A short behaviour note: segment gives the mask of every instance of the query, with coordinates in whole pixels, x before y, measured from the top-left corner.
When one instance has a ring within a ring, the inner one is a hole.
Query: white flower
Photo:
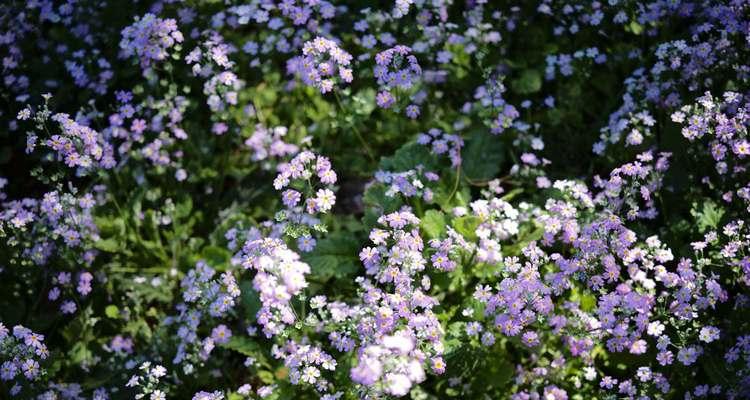
[[[159,378],[165,376],[167,371],[163,366],[159,365],[157,365],[150,371],[150,375],[155,378]]]
[[[155,390],[155,391],[151,393],[150,400],[165,400],[166,398],[165,394],[163,391],[159,390]]]

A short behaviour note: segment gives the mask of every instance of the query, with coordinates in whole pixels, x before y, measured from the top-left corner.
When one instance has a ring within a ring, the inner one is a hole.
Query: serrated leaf
[[[700,207],[697,203],[693,203],[693,206],[690,212],[692,216],[696,219],[696,223],[700,232],[703,233],[710,229],[716,229],[726,211],[711,200],[705,200]]]
[[[504,159],[504,147],[499,138],[490,134],[489,132],[477,131],[469,138],[462,152],[462,157],[463,161],[462,168],[464,174],[470,181],[487,181],[496,177],[502,166]]]
[[[427,238],[433,239],[445,236],[446,232],[446,224],[445,215],[443,212],[436,210],[427,210],[421,220],[421,224],[420,225]]]
[[[359,268],[359,260],[358,256],[359,244],[355,238],[344,232],[337,232],[319,241],[314,250],[309,253],[303,254],[303,260],[310,265],[312,275],[324,281],[334,278],[343,278],[356,272]]]
[[[403,146],[396,151],[393,156],[382,158],[380,162],[380,169],[393,172],[401,172],[413,169],[417,166],[420,165],[429,170],[435,168],[436,164],[435,158],[430,152],[428,148],[415,142],[411,142]]]
[[[476,229],[481,221],[478,217],[474,216],[464,216],[462,217],[458,217],[453,220],[453,226],[456,230],[459,233],[467,239],[467,240],[474,241],[477,239],[476,233]]]

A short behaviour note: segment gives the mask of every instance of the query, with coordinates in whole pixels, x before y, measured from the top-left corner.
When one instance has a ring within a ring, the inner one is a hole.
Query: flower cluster
[[[400,194],[407,198],[414,197],[418,197],[427,202],[432,202],[434,197],[434,192],[425,184],[438,181],[439,177],[436,173],[424,170],[420,165],[415,169],[409,170],[402,172],[377,171],[374,176],[376,182],[383,184],[387,187],[386,195],[392,197]]]
[[[719,181],[723,181],[733,177],[740,177],[746,175],[750,166],[750,137],[748,133],[748,127],[750,120],[747,110],[747,104],[743,104],[743,96],[734,92],[725,92],[722,99],[715,98],[709,93],[699,97],[694,105],[687,105],[672,114],[672,120],[682,125],[682,135],[691,142],[705,142],[719,176]],[[745,203],[746,207],[750,207],[750,180],[740,178],[737,187],[719,185],[724,191],[721,197],[727,202],[732,202],[735,195]]]
[[[422,360],[412,353],[415,346],[414,339],[408,336],[407,332],[397,332],[393,335],[383,337],[381,344],[370,345],[360,350],[357,366],[351,370],[351,377],[354,382],[364,385],[374,393],[383,393],[398,397],[405,396],[413,386],[418,384],[427,379],[422,364]],[[441,361],[437,360],[437,368],[443,367]]]
[[[395,100],[392,91],[397,89],[406,90],[411,88],[422,72],[416,58],[411,52],[410,47],[399,45],[392,48],[382,51],[375,56],[375,65],[373,73],[381,89],[377,95],[377,105],[383,108],[389,108],[394,104]]]
[[[276,190],[286,189],[281,194],[281,199],[286,211],[278,215],[277,219],[290,222],[285,232],[293,237],[311,237],[310,227],[319,231],[323,229],[315,215],[320,214],[325,214],[331,211],[336,201],[336,197],[332,189],[337,180],[337,174],[332,168],[330,160],[326,157],[307,151],[303,151],[298,154],[287,164],[279,166],[279,173],[274,180],[273,185]]]
[[[162,380],[167,374],[167,369],[161,365],[155,365],[148,361],[142,363],[138,368],[139,372],[131,376],[125,386],[132,389],[136,392],[134,396],[135,399],[162,400],[166,400],[168,392],[164,390],[164,383]]]
[[[381,216],[378,220],[379,227],[370,231],[370,239],[375,247],[364,247],[359,255],[367,274],[373,277],[377,283],[372,283],[362,278],[357,279],[363,287],[360,293],[363,304],[356,317],[356,332],[361,341],[357,351],[359,364],[350,371],[352,380],[361,384],[374,393],[386,393],[398,396],[406,395],[412,386],[425,380],[424,364],[429,364],[434,373],[442,374],[446,368],[443,358],[442,330],[432,309],[438,302],[424,292],[430,288],[430,279],[425,275],[419,279],[428,264],[423,254],[424,245],[418,229],[419,219],[407,209]],[[414,286],[418,279],[421,286]]]
[[[28,198],[20,200],[14,200],[3,204],[0,210],[0,225],[7,229],[10,236],[7,239],[9,245],[19,247],[24,259],[38,265],[46,265],[55,251],[72,252],[77,260],[90,264],[98,253],[90,247],[92,242],[98,239],[98,229],[94,221],[92,212],[97,203],[97,199],[92,193],[76,196],[74,194],[52,191],[44,194],[41,199]]]
[[[263,167],[267,169],[271,168],[270,163],[271,159],[279,159],[297,153],[299,149],[297,145],[288,142],[284,140],[288,132],[288,128],[280,126],[269,128],[261,124],[257,124],[252,135],[243,143],[252,150],[252,161],[264,162]]]
[[[178,29],[176,20],[158,18],[155,14],[148,13],[141,17],[137,17],[134,23],[122,30],[122,39],[120,43],[121,54],[123,58],[137,56],[140,63],[141,67],[146,68],[164,61],[169,55],[168,50],[178,44],[183,42],[184,38],[182,34]]]
[[[39,364],[49,357],[49,351],[44,342],[45,336],[34,332],[20,325],[14,326],[11,333],[0,321],[0,354],[4,361],[0,366],[0,380],[12,385],[10,392],[14,396],[22,392],[25,385],[35,385],[46,373]]]
[[[232,336],[231,330],[224,324],[215,325],[209,335],[201,339],[199,331],[203,322],[212,322],[211,319],[217,319],[227,316],[235,306],[236,299],[240,294],[240,290],[232,273],[228,272],[221,273],[220,279],[214,279],[215,271],[203,261],[199,261],[194,269],[191,269],[181,283],[182,295],[184,303],[180,303],[177,307],[179,314],[164,321],[166,325],[176,325],[179,340],[178,349],[173,361],[174,365],[184,362],[183,369],[188,375],[199,365],[208,359],[216,344],[226,344]],[[204,325],[203,330],[210,329]]]
[[[627,219],[632,220],[637,218],[654,219],[657,215],[655,204],[655,197],[661,188],[664,173],[669,166],[670,153],[660,153],[656,158],[651,151],[637,155],[637,161],[625,164],[611,171],[609,179],[605,181],[599,177],[595,176],[595,186],[603,190],[593,199],[599,203],[604,204],[614,213],[624,215]]]
[[[334,90],[337,82],[351,83],[353,79],[353,73],[350,67],[352,56],[341,48],[332,40],[321,37],[317,37],[305,43],[302,50],[303,55],[290,60],[287,65],[287,71],[300,77],[305,84],[314,87],[324,94]]]
[[[289,375],[291,383],[296,385],[301,384],[306,384],[315,387],[318,392],[325,394],[328,390],[329,383],[325,378],[321,376],[321,372],[326,371],[333,371],[337,368],[337,363],[335,359],[324,351],[318,346],[297,343],[293,341],[288,341],[284,346],[275,346],[273,352],[275,357],[284,360],[284,365],[290,369]]]
[[[461,151],[464,145],[464,139],[459,135],[446,133],[441,130],[436,128],[432,128],[425,133],[418,134],[416,142],[422,145],[429,146],[432,153],[438,155],[447,154],[453,167],[457,167],[461,165],[462,160],[461,155]]]
[[[46,137],[40,141],[39,133],[31,132],[27,135],[26,146],[26,153],[32,153],[39,144],[53,151],[57,159],[68,167],[78,170],[79,174],[85,174],[97,168],[108,169],[114,167],[115,163],[113,146],[106,140],[104,135],[87,126],[83,121],[73,119],[67,114],[63,113],[51,114],[48,107],[49,96],[45,96],[45,102],[42,108],[35,114],[29,105],[18,113],[17,119],[22,120],[34,119],[38,131],[43,132]],[[47,134],[49,131],[46,125],[48,121],[54,122],[59,128],[61,134]]]
[[[288,248],[282,240],[270,238],[262,238],[246,241],[240,253],[242,266],[246,269],[251,269],[257,271],[253,280],[253,287],[259,294],[262,306],[257,314],[258,323],[263,327],[264,334],[269,337],[280,334],[286,326],[294,323],[296,318],[291,303],[292,298],[300,294],[308,284],[305,277],[310,271],[310,266],[299,260],[299,255]]]

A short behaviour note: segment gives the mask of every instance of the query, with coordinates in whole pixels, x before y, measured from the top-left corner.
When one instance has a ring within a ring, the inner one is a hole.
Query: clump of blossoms
[[[545,327],[559,336],[568,352],[588,366],[593,363],[594,343],[603,343],[610,353],[627,352],[647,362],[667,366],[676,361],[685,366],[693,365],[704,351],[704,344],[716,341],[720,332],[711,324],[697,325],[698,321],[727,299],[727,292],[701,262],[696,267],[689,259],[681,259],[674,268],[668,265],[675,259],[672,253],[655,235],[640,243],[635,232],[626,228],[620,218],[604,211],[603,216],[587,212],[596,205],[584,186],[557,181],[553,186],[560,191],[564,200],[548,199],[544,224],[543,244],[554,249],[555,240],[570,246],[571,256],[554,253],[548,254],[533,241],[521,250],[523,258],[502,255],[499,246],[491,246],[491,262],[501,268],[495,273],[503,279],[493,287],[483,284],[477,286],[474,296],[481,306],[485,317],[506,336],[518,336],[522,345],[536,347],[545,342]],[[639,370],[639,378],[635,380],[619,380],[609,377],[602,378],[601,388],[628,395],[648,393],[653,388],[663,394],[670,390],[669,382],[658,372]],[[564,306],[558,308],[559,297],[572,288],[577,290],[596,294],[593,309],[584,309],[578,302],[566,301]],[[481,242],[487,234],[505,231],[502,225],[486,226],[478,225],[476,232],[479,242],[477,249],[484,247]],[[488,330],[480,323],[468,322],[465,332],[472,338]],[[475,203],[480,222],[488,213],[482,203]],[[482,344],[491,345],[495,340],[489,331],[482,335]],[[728,235],[734,235],[739,229],[733,225],[728,228]],[[512,232],[519,228],[512,217],[510,227]],[[667,335],[673,330],[681,333],[677,338]],[[546,266],[553,264],[559,269],[551,272]],[[655,353],[648,352],[653,345]],[[608,207],[605,202],[598,207]],[[655,354],[653,361],[647,360]]]
[[[431,152],[436,155],[440,155],[447,154],[451,162],[453,168],[460,166],[462,161],[461,156],[461,151],[464,145],[463,138],[457,134],[450,134],[436,128],[432,128],[425,133],[419,133],[417,136],[417,143],[430,147]]]
[[[655,198],[662,186],[663,175],[669,166],[669,159],[672,153],[659,153],[656,158],[652,152],[645,152],[637,155],[637,161],[625,164],[611,171],[609,179],[605,181],[596,175],[595,180],[595,186],[603,190],[593,199],[599,203],[604,204],[614,213],[622,214],[630,221],[638,218],[655,219],[658,213],[655,206]]]
[[[239,78],[233,70],[235,63],[228,58],[230,54],[237,51],[235,47],[226,44],[222,36],[216,31],[207,32],[207,38],[186,56],[185,62],[192,67],[193,75],[206,79],[202,91],[207,98],[206,103],[211,111],[214,122],[212,130],[214,134],[221,135],[228,129],[225,121],[232,119],[227,108],[237,105],[239,100],[239,93],[246,83]]]
[[[295,154],[299,151],[299,147],[284,140],[288,132],[288,128],[280,126],[269,128],[261,124],[257,124],[251,136],[243,143],[250,148],[252,152],[251,160],[260,162],[264,169],[271,169],[272,166],[271,159],[278,159]]]
[[[407,198],[416,197],[422,198],[425,202],[432,202],[434,197],[434,191],[425,185],[428,183],[439,181],[439,177],[436,173],[424,170],[423,166],[417,166],[416,169],[407,170],[402,172],[376,171],[374,177],[376,182],[385,185],[386,189],[386,195],[392,197],[400,194]]]
[[[324,94],[333,91],[337,83],[351,83],[353,79],[353,73],[350,67],[352,56],[341,48],[335,41],[321,37],[316,38],[304,44],[301,57],[295,57],[286,64],[288,72],[299,76],[305,84],[314,87]]]
[[[300,260],[299,255],[288,248],[282,240],[271,238],[261,238],[246,241],[239,255],[242,266],[246,269],[251,269],[257,271],[253,280],[253,287],[259,294],[261,302],[261,308],[257,314],[258,323],[263,327],[264,334],[269,338],[281,333],[285,327],[294,323],[296,319],[291,302],[292,298],[300,294],[308,285],[305,276],[310,273],[310,266]]]
[[[68,193],[61,193],[57,191],[47,192],[41,199],[29,199],[15,200],[3,203],[0,212],[0,227],[8,235],[5,239],[8,246],[20,248],[23,262],[32,262],[37,265],[46,265],[51,256],[57,251],[61,254],[68,254],[79,262],[91,263],[97,254],[90,244],[99,239],[98,229],[94,221],[92,211],[98,200],[90,193],[78,196]]]
[[[211,392],[199,391],[201,392],[197,392],[193,397],[192,400],[224,400],[224,395],[221,391],[217,391]]]
[[[60,272],[52,278],[52,284],[54,285],[47,294],[47,298],[51,303],[60,300],[60,312],[64,314],[74,314],[77,310],[77,306],[76,297],[84,298],[90,294],[92,290],[93,275],[87,271],[77,274],[77,279],[69,272]]]
[[[40,145],[52,150],[58,160],[70,168],[76,169],[80,175],[84,175],[97,168],[110,169],[115,166],[114,151],[113,146],[108,142],[104,135],[86,125],[85,121],[73,119],[68,114],[62,113],[52,114],[48,107],[49,96],[45,96],[42,108],[34,113],[29,105],[17,116],[21,120],[33,119],[38,132],[28,132],[26,143],[26,152],[31,153]],[[49,121],[54,122],[59,129],[60,134],[50,134],[47,125]],[[39,132],[43,132],[45,136],[40,139]]]
[[[502,133],[513,125],[514,121],[521,115],[514,106],[510,104],[504,104],[491,124],[491,133],[496,135]]]
[[[496,263],[502,263],[501,275],[503,279],[497,284],[497,292],[493,292],[488,285],[480,285],[475,289],[474,298],[483,305],[485,317],[491,317],[489,323],[496,327],[505,335],[510,337],[519,336],[522,344],[528,347],[536,347],[540,342],[540,335],[533,326],[539,318],[548,317],[554,309],[551,295],[552,291],[542,279],[540,269],[549,259],[533,242],[523,249],[526,261],[522,261],[516,257],[508,257],[490,260]],[[483,329],[471,328],[467,325],[467,333],[474,335],[479,333]],[[482,341],[491,343],[495,341],[492,336],[485,336]],[[499,248],[495,258],[500,258]]]
[[[167,374],[167,369],[161,365],[155,365],[148,361],[142,363],[138,368],[139,371],[131,377],[125,385],[127,388],[131,388],[135,392],[134,399],[138,400],[142,399],[155,400],[166,400],[168,392],[166,383],[161,381]]]
[[[127,91],[116,91],[117,103],[116,112],[110,113],[107,119],[109,125],[101,131],[109,137],[116,138],[119,142],[117,149],[122,158],[132,164],[136,160],[144,160],[156,167],[170,166],[179,169],[184,152],[179,143],[189,138],[182,126],[187,108],[190,103],[187,97],[170,93],[157,100],[150,98],[146,98],[139,102],[134,101],[134,93]]]
[[[397,396],[404,396],[411,387],[425,379],[424,364],[428,364],[434,373],[442,374],[446,368],[443,358],[442,329],[432,309],[438,301],[425,293],[430,288],[430,279],[425,275],[420,278],[428,263],[423,254],[424,246],[418,227],[420,221],[408,208],[379,217],[378,223],[381,227],[372,228],[370,238],[375,247],[366,247],[359,253],[367,275],[372,276],[376,284],[360,277],[356,280],[362,287],[360,294],[363,305],[356,318],[356,333],[361,342],[357,350],[358,364],[349,372],[352,380],[363,385],[364,393],[387,393]]]
[[[201,339],[199,331],[203,322],[211,322],[211,319],[219,319],[228,315],[234,307],[236,300],[240,294],[240,290],[231,272],[223,272],[219,279],[214,279],[215,271],[203,261],[199,261],[194,269],[191,269],[181,283],[182,296],[184,303],[180,303],[177,307],[179,315],[166,319],[165,324],[177,326],[178,348],[173,361],[176,365],[185,362],[183,369],[187,374],[192,373],[196,365],[200,365],[208,359],[212,351],[217,344],[226,344],[232,336],[231,330],[224,324],[217,325],[212,328],[204,326],[204,330],[212,329],[210,335]]]
[[[357,366],[352,369],[350,374],[353,381],[365,387],[364,391],[369,395],[385,394],[400,397],[407,395],[412,387],[420,383],[426,379],[426,374],[422,365],[424,356],[413,352],[415,347],[414,339],[406,332],[397,332],[393,335],[385,336],[379,344],[371,344],[359,350]]]
[[[335,359],[324,351],[321,347],[297,342],[289,340],[282,346],[274,345],[272,352],[275,358],[283,359],[284,365],[290,369],[289,376],[290,382],[295,385],[305,384],[312,386],[320,393],[324,396],[329,390],[330,382],[320,374],[325,371],[335,371],[337,364]],[[338,394],[330,398],[336,398],[342,395]]]
[[[479,240],[476,252],[477,260],[487,264],[493,265],[503,260],[502,259],[501,247],[500,242],[505,241],[515,236],[519,233],[519,222],[521,213],[509,203],[498,198],[493,197],[489,200],[478,200],[470,203],[471,215],[476,217],[479,222],[474,232]]]
[[[184,38],[182,34],[178,29],[176,20],[172,19],[162,19],[151,13],[148,13],[141,17],[136,17],[135,22],[122,30],[122,40],[120,41],[121,57],[125,58],[134,56],[138,57],[141,67],[146,68],[164,61],[169,55],[169,49],[182,42]]]
[[[474,95],[475,103],[468,103],[464,105],[464,113],[474,109],[489,122],[485,122],[489,127],[492,134],[497,135],[501,134],[513,126],[520,116],[518,109],[507,101],[503,96],[507,89],[501,80],[493,79],[489,79],[486,84],[478,86]]]
[[[739,274],[739,282],[750,287],[750,256],[748,256],[748,248],[750,248],[750,233],[746,220],[734,220],[725,224],[719,232],[713,230],[706,233],[702,239],[691,243],[691,246],[697,254],[697,265],[709,265],[714,264],[730,266]]]
[[[373,71],[375,77],[380,88],[379,92],[376,96],[376,102],[379,107],[386,108],[390,108],[396,101],[393,91],[398,89],[403,90],[407,90],[411,88],[422,72],[415,56],[411,54],[411,50],[408,46],[399,45],[376,54],[375,59],[376,64]]]
[[[671,117],[673,121],[682,125],[682,135],[691,142],[701,142],[706,147],[714,162],[715,169],[719,176],[713,183],[723,189],[722,198],[725,202],[731,203],[736,195],[750,210],[750,179],[746,178],[750,164],[750,135],[747,130],[750,123],[747,103],[743,101],[743,96],[735,92],[725,92],[721,98],[715,98],[709,92],[697,99],[695,104],[683,106],[680,110],[673,113]],[[702,180],[708,183],[713,182],[707,177]]]
[[[42,369],[40,363],[47,359],[49,355],[49,351],[44,343],[45,336],[33,332],[29,329],[19,325],[14,326],[11,333],[0,321],[0,354],[4,360],[0,366],[0,381],[7,382],[9,386],[12,385],[10,391],[13,396],[20,394],[26,386],[31,389],[38,387],[40,381],[47,373]]]
[[[742,398],[750,393],[750,335],[746,334],[742,334],[733,339],[733,344],[726,352],[723,356],[727,368],[733,372],[731,379],[734,387],[726,388],[727,398]]]
[[[324,231],[325,227],[321,225],[316,215],[325,214],[331,211],[336,201],[336,197],[332,189],[337,180],[337,176],[331,165],[330,160],[326,157],[315,154],[309,151],[302,151],[288,163],[279,167],[279,173],[272,184],[276,190],[286,189],[281,192],[282,203],[287,210],[277,213],[276,220],[289,222],[284,232],[293,237],[311,237],[311,229],[317,231]],[[306,249],[300,248],[307,252],[312,249]]]

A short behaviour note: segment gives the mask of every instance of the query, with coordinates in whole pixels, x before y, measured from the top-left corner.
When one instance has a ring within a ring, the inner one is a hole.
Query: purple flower
[[[232,335],[231,331],[225,324],[221,324],[212,329],[211,337],[215,343],[219,344],[223,344],[228,342]]]
[[[21,363],[21,368],[24,374],[27,379],[31,380],[35,379],[38,375],[40,371],[38,362],[32,359],[27,359]]]
[[[376,102],[379,107],[384,108],[388,108],[392,105],[394,104],[395,100],[389,91],[382,91],[377,94],[376,98]]]

